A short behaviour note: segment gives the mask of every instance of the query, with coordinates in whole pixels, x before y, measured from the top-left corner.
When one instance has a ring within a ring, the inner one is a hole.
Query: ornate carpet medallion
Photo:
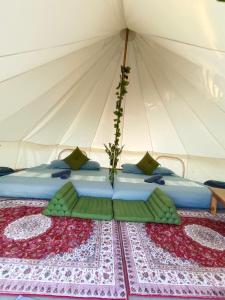
[[[225,237],[216,231],[206,226],[205,226],[194,224],[190,225],[188,225],[184,226],[185,233],[186,233],[188,237],[205,247],[212,249],[224,251],[225,249]]]
[[[6,238],[14,240],[23,240],[31,238],[33,238],[44,233],[51,227],[52,223],[52,219],[41,214],[33,214],[35,215],[31,215],[19,218],[6,226],[3,233],[6,237]]]

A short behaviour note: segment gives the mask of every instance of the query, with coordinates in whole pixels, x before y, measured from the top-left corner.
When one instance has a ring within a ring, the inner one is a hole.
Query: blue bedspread
[[[58,171],[63,171],[60,169],[50,169],[48,165],[43,165],[36,167],[32,168],[12,174],[6,176],[0,177],[0,196],[11,197],[50,199],[58,189],[64,185],[67,181],[71,181],[74,185],[80,197],[81,196],[106,197],[111,198],[113,194],[113,191],[110,183],[108,179],[108,169],[103,168],[97,171],[87,170],[72,171],[69,178],[64,180],[59,178],[52,178],[51,174]]]
[[[178,208],[210,208],[211,193],[209,189],[203,185],[183,178],[178,176],[170,175],[172,176],[163,176],[166,184],[162,186],[154,183],[145,183],[144,179],[150,177],[145,175],[133,174],[124,173],[118,170],[114,183],[114,188],[113,199],[132,200],[142,200],[146,201],[154,189],[158,187],[164,191],[174,200],[175,204]]]

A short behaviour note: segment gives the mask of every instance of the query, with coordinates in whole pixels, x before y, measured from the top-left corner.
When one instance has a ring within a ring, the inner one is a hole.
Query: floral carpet
[[[135,223],[107,221],[95,221],[64,217],[48,217],[40,214],[48,202],[41,200],[5,199],[1,197],[0,206],[0,294],[14,294],[69,297],[88,299],[126,299],[130,296],[157,297],[201,298],[210,299],[225,299],[225,214],[219,214],[215,217],[204,211],[179,211],[182,218],[182,226],[150,223]]]
[[[145,296],[183,297],[213,299],[225,299],[225,215],[219,214],[216,218],[204,211],[178,211],[182,217],[182,226],[148,223],[149,224],[133,223],[120,223],[121,234],[127,271],[128,291],[128,295]]]
[[[118,230],[118,224],[115,222],[102,222],[63,217],[47,217],[41,214],[44,206],[48,203],[42,200],[19,200],[1,199],[0,204],[0,293],[9,294],[18,294],[75,297],[103,299],[126,299],[126,290],[124,280],[124,274]]]

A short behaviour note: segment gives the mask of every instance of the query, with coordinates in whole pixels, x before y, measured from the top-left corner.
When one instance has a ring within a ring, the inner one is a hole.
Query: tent
[[[182,158],[187,166],[186,176],[193,179],[202,180],[210,178],[224,180],[225,174],[225,3],[214,0],[0,0],[0,8],[0,136],[0,164],[17,168],[26,167],[48,162],[56,158],[60,150],[77,146],[85,150],[90,158],[99,160],[103,165],[108,166],[108,159],[105,153],[103,144],[113,140],[113,112],[115,105],[115,88],[118,82],[124,47],[123,29],[128,27],[131,32],[128,47],[128,64],[131,68],[130,83],[124,105],[125,114],[123,119],[121,144],[125,146],[119,162],[136,162],[148,150],[154,155],[170,155]]]

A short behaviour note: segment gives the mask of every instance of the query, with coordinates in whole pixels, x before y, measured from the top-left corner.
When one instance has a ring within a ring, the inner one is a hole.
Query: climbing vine
[[[122,151],[124,146],[120,147],[121,127],[121,123],[123,115],[123,111],[122,102],[124,97],[127,92],[127,86],[129,85],[128,76],[129,72],[130,74],[130,67],[128,66],[121,66],[120,82],[116,88],[116,93],[117,99],[116,104],[116,108],[114,112],[115,117],[114,120],[114,131],[115,129],[114,138],[114,142],[112,143],[107,144],[109,145],[104,144],[106,153],[109,157],[110,165],[109,174],[109,178],[112,184],[113,184],[114,179],[114,175],[116,172],[117,165],[119,160],[119,155],[120,155]]]

